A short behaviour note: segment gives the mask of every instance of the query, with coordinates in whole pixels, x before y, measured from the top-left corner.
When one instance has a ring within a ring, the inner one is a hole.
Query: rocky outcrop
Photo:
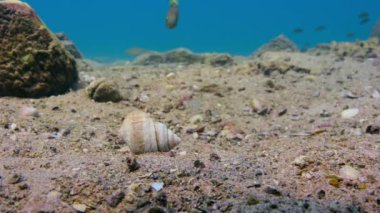
[[[49,30],[38,17],[32,8],[28,5],[19,1],[5,0],[7,1],[0,1],[0,96],[37,97],[41,97],[64,93],[78,80],[78,75],[75,61],[69,53],[64,48],[55,36]]]
[[[369,58],[380,58],[380,40],[376,36],[365,41],[357,41],[352,43],[348,42],[334,42],[327,44],[323,44],[319,45],[315,48],[309,50],[308,53],[315,55],[327,55],[331,54],[337,57],[342,59],[346,57],[352,58],[359,61],[362,61]]]
[[[265,44],[258,49],[253,55],[255,56],[259,56],[264,53],[267,52],[300,52],[300,51],[296,44],[284,35],[279,35],[274,39],[269,42],[270,43]]]
[[[73,42],[68,38],[66,34],[62,33],[56,33],[57,38],[59,39],[67,51],[76,59],[83,59],[83,57],[79,50]]]
[[[162,53],[158,52],[150,52],[143,54],[136,59],[133,63],[136,65],[141,65],[146,66],[150,65],[171,64],[182,64],[186,65],[195,64],[207,64],[213,66],[224,66],[233,65],[234,61],[231,55],[225,54],[194,54],[189,50],[182,48],[177,49]]]
[[[284,74],[290,71],[301,73],[317,75],[323,72],[328,69],[331,65],[329,64],[321,57],[314,56],[301,53],[273,52],[265,52],[259,57],[255,58],[254,63],[257,69],[262,73],[266,75],[271,75],[273,72],[277,72],[281,74]]]

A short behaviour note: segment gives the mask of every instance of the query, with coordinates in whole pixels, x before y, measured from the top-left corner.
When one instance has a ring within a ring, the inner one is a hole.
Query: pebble
[[[220,161],[221,159],[219,155],[215,153],[211,153],[210,156],[210,161]]]
[[[320,190],[317,195],[318,199],[324,199],[326,195],[326,192],[324,190]]]
[[[260,202],[256,197],[252,196],[250,196],[247,201],[247,205],[251,206],[252,205],[256,205],[260,203]]]
[[[339,170],[339,174],[342,178],[352,180],[357,180],[359,179],[361,175],[359,171],[354,168],[350,166],[346,166],[348,165],[344,166]]]
[[[302,155],[298,157],[293,161],[293,164],[301,169],[302,169],[309,165],[309,160],[307,156]]]
[[[380,134],[380,126],[374,125],[369,125],[366,129],[366,133],[369,134]]]
[[[138,170],[140,167],[140,166],[137,161],[136,158],[129,158],[129,156],[126,160],[129,172],[133,172]]]
[[[16,184],[22,182],[22,176],[19,174],[13,174],[8,180],[7,182],[10,184]]]
[[[151,184],[151,186],[156,192],[157,190],[157,192],[162,190],[164,186],[164,183],[160,182],[155,182]]]
[[[32,117],[39,117],[39,113],[37,109],[32,107],[22,107],[19,112],[19,116],[23,118]]]
[[[77,212],[84,213],[86,212],[87,206],[83,204],[77,203],[73,204],[72,206]]]
[[[264,190],[265,193],[277,196],[281,196],[282,194],[278,189],[273,186],[267,186]]]
[[[378,90],[374,90],[372,94],[372,98],[376,99],[380,99],[380,92]]]
[[[359,109],[355,108],[351,108],[353,109],[349,109],[342,111],[341,116],[344,119],[350,119],[354,117],[358,114],[359,114]]]
[[[124,199],[125,195],[125,193],[123,192],[118,192],[106,198],[106,200],[107,204],[111,207],[117,207],[122,200]]]
[[[202,169],[206,167],[204,163],[203,162],[199,160],[195,160],[194,163],[193,162],[195,168],[197,168]]]
[[[195,115],[190,118],[190,120],[189,120],[191,124],[197,124],[203,122],[204,119],[202,115],[198,114],[199,115]]]

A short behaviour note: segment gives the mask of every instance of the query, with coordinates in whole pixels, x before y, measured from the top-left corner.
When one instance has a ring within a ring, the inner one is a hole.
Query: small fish
[[[126,54],[132,56],[137,56],[152,52],[152,51],[147,50],[142,48],[134,47],[136,48],[131,48],[126,50]]]
[[[321,32],[326,30],[326,27],[322,25],[318,26],[315,28],[316,33],[317,32]]]
[[[356,35],[355,34],[354,32],[351,32],[346,34],[346,38],[352,38]]]
[[[174,4],[171,5],[166,18],[166,24],[167,28],[172,29],[174,29],[177,25],[179,17],[179,12],[178,5]]]
[[[367,12],[363,12],[359,14],[358,17],[360,19],[365,19],[369,18],[369,13]]]
[[[366,19],[363,19],[360,21],[360,25],[368,24],[367,23],[371,20],[368,18],[364,18]]]
[[[295,34],[299,34],[304,32],[305,31],[301,28],[295,28],[295,30],[294,28],[292,32]]]

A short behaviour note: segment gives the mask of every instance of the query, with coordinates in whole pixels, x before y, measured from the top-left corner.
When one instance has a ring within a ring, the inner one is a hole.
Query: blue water
[[[282,32],[298,43],[300,47],[311,46],[321,42],[344,41],[368,38],[372,27],[376,21],[380,19],[380,0],[286,0],[270,0],[266,1],[244,0],[179,0],[180,6],[180,21],[177,29],[173,30],[166,29],[164,22],[168,6],[168,0],[115,0],[111,1],[97,0],[28,0],[27,2],[33,7],[48,26],[55,32],[65,32],[77,45],[87,58],[107,60],[126,58],[125,50],[134,47],[138,47],[152,50],[163,51],[179,47],[186,47],[195,52],[227,52],[240,55],[248,55],[261,45]],[[364,25],[359,25],[358,14],[365,11],[370,14],[371,21]],[[315,32],[314,28],[319,25],[325,25],[327,29],[323,32]],[[298,27],[303,28],[305,32],[300,34],[292,34],[293,29]],[[346,39],[346,33],[355,32],[355,37]]]

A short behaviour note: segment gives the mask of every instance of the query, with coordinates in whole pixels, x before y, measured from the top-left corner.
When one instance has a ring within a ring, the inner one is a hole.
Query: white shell
[[[150,152],[165,152],[170,150],[181,142],[180,138],[170,130],[162,123],[156,122],[146,113],[139,111],[135,111],[127,115],[120,129],[120,136],[128,145],[131,151],[136,154],[140,154]]]

